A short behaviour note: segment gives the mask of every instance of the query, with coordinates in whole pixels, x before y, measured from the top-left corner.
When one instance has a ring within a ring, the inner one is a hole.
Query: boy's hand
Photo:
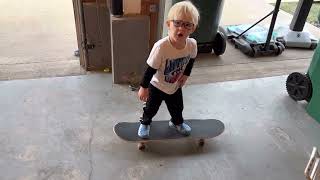
[[[138,95],[140,100],[146,102],[148,100],[149,94],[148,88],[146,88],[140,87],[139,92],[138,90]]]
[[[184,75],[180,77],[179,81],[180,87],[184,86],[184,85],[186,82],[188,78],[188,76]]]

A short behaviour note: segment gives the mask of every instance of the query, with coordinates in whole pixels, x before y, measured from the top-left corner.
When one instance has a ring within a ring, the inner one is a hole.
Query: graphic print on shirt
[[[166,61],[164,73],[165,78],[165,82],[170,83],[175,83],[180,77],[183,73],[184,69],[184,67],[188,62],[190,58],[190,56],[186,56],[188,57],[184,57],[176,59],[167,59]]]

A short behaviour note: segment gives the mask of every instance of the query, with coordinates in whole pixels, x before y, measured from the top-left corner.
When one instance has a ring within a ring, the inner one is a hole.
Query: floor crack
[[[93,126],[92,124],[94,123],[91,123],[90,137],[89,139],[88,146],[89,156],[90,170],[88,180],[91,180],[92,179],[93,171],[93,165],[92,150],[92,141],[94,137],[94,133]]]

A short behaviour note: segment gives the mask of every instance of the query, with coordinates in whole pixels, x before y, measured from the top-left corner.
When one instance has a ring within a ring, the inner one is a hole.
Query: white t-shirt
[[[187,38],[185,48],[180,50],[173,47],[170,41],[168,36],[156,42],[153,47],[148,58],[147,63],[151,68],[157,69],[157,72],[153,76],[151,80],[151,84],[167,94],[171,94],[175,93],[178,88],[179,88],[178,79],[182,76],[187,64],[191,58],[195,58],[197,54],[197,43],[195,39],[191,38]]]

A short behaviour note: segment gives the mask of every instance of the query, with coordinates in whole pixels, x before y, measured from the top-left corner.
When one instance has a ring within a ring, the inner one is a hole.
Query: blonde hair
[[[168,20],[175,20],[175,19],[183,14],[189,16],[187,15],[191,16],[192,20],[194,25],[197,26],[200,19],[200,17],[198,9],[189,1],[183,1],[175,4],[171,7],[168,13],[167,21]]]

